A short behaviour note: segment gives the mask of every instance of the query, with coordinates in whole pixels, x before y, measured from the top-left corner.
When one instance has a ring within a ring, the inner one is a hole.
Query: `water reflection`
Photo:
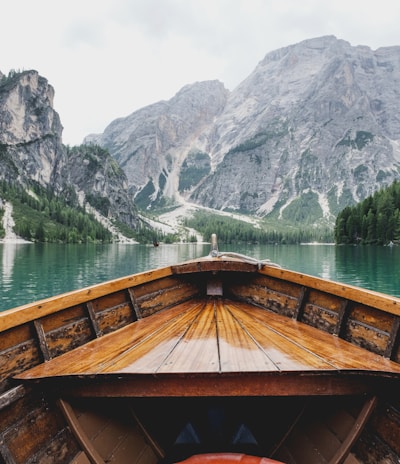
[[[210,246],[197,244],[171,245],[163,245],[156,248],[152,246],[114,244],[110,245],[64,245],[50,244],[18,245],[5,243],[0,246],[0,251],[2,255],[2,268],[0,286],[1,303],[0,311],[50,296],[87,286],[104,281],[190,259],[208,254]]]
[[[209,244],[188,244],[151,246],[119,244],[105,245],[10,244],[0,244],[2,267],[0,285],[1,304],[0,310],[6,309],[53,295],[123,276],[208,255],[210,248]],[[269,259],[285,268],[321,277],[353,284],[395,295],[400,296],[399,280],[400,276],[400,247],[362,247],[322,245],[286,245],[252,245],[228,246],[220,244],[220,250],[238,252],[260,260]]]
[[[336,247],[336,280],[343,281],[356,285],[372,289],[391,294],[396,296],[400,296],[400,265],[400,247],[346,246],[348,247]]]

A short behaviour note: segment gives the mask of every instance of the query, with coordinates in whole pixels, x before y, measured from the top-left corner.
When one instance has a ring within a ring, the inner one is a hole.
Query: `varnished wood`
[[[329,464],[342,464],[352,447],[356,441],[373,411],[377,404],[377,397],[373,396],[366,401],[360,413],[356,419],[353,426],[351,431],[333,457],[330,459]]]
[[[34,320],[38,318],[64,310],[68,306],[72,306],[92,300],[122,289],[126,289],[139,284],[149,281],[163,278],[173,274],[170,266],[152,271],[148,271],[141,273],[113,280],[100,285],[95,285],[74,291],[48,298],[29,304],[24,305],[17,308],[0,312],[0,332],[21,324]]]
[[[73,392],[85,395],[115,396],[192,395],[219,395],[218,390],[229,396],[239,394],[256,395],[313,395],[366,393],[374,390],[374,376],[400,378],[400,365],[305,324],[241,303],[219,298],[211,298],[204,302],[189,302],[178,305],[174,308],[138,321],[126,327],[87,344],[54,360],[37,366],[15,377],[22,380],[48,380],[55,377],[61,383],[72,381],[68,386]],[[210,378],[207,374],[219,375],[219,380]],[[119,376],[123,381],[115,382],[115,376]]]
[[[92,444],[85,433],[80,425],[72,408],[66,401],[59,399],[59,406],[70,427],[78,441],[81,445],[85,451],[86,455],[92,464],[106,464],[102,458]]]
[[[144,397],[148,398],[161,396],[165,398],[172,397],[238,397],[267,396],[282,397],[305,396],[359,395],[374,394],[379,385],[374,378],[364,375],[355,376],[345,373],[339,377],[327,374],[320,375],[291,373],[273,375],[264,373],[250,373],[242,374],[233,373],[223,375],[215,373],[208,373],[192,375],[186,374],[160,374],[156,375],[144,374],[111,374],[82,379],[74,377],[52,378],[41,379],[40,387],[62,395],[86,398],[131,398]]]
[[[312,288],[322,289],[326,292],[373,307],[380,309],[393,314],[400,315],[400,298],[392,297],[375,291],[364,289],[361,292],[359,288],[350,285],[326,280],[316,277],[296,272],[274,267],[266,266],[260,270],[261,274],[269,275],[280,279],[292,282]]]
[[[88,462],[70,431],[85,415],[68,426],[47,401],[68,395],[80,404],[95,398],[100,413],[102,403],[116,398],[120,408],[115,416],[110,409],[101,417],[113,416],[113,433],[119,430],[119,413],[131,410],[131,402],[141,398],[146,401],[179,399],[210,398],[217,403],[223,399],[279,397],[285,419],[268,444],[269,451],[278,443],[284,448],[291,436],[317,440],[296,456],[296,464],[316,464],[325,452],[326,461],[351,463],[357,455],[366,462],[380,462],[385,456],[395,461],[400,455],[400,408],[396,393],[400,376],[400,299],[286,270],[225,257],[217,258],[206,257],[201,259],[108,282],[0,313],[0,456],[6,462],[22,463],[29,459],[46,462],[46,456],[54,456],[52,463],[58,462]],[[296,400],[295,412],[304,404],[307,419],[316,417],[313,402],[304,399],[335,397],[338,405],[350,395],[356,398],[379,395],[379,405],[371,415],[374,403],[353,414],[352,408],[340,409],[345,425],[332,430],[326,421],[320,431],[317,423],[308,422],[307,438],[302,432],[303,415],[298,422],[295,414],[287,411],[292,401]],[[156,459],[164,456],[164,451],[144,423],[134,431],[148,442],[134,448],[132,457],[137,460],[136,452],[143,456],[143,464],[155,464]],[[110,462],[130,462],[129,452],[119,461],[127,441],[116,437],[108,449]],[[267,430],[275,426],[263,423],[256,440]],[[126,415],[124,433],[134,425]],[[40,392],[33,405],[28,392]],[[94,445],[96,453],[105,442]],[[378,444],[373,450],[369,445],[371,441]]]

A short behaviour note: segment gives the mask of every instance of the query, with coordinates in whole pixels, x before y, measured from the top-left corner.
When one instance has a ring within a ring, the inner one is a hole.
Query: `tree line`
[[[193,217],[185,219],[184,224],[187,227],[193,228],[203,235],[204,240],[210,240],[212,233],[217,234],[218,242],[229,244],[241,243],[262,244],[294,244],[310,242],[332,242],[333,238],[332,230],[328,228],[312,228],[288,227],[278,230],[272,226],[267,224],[263,227],[256,227],[252,224],[233,218],[216,214],[214,215],[199,211],[194,214]]]
[[[393,184],[376,192],[359,203],[353,206],[349,206],[343,209],[337,216],[334,231],[336,244],[370,244],[385,245],[391,243],[400,243],[400,182],[396,180]]]
[[[67,189],[63,197],[58,197],[50,190],[45,189],[37,184],[32,184],[27,190],[21,186],[0,181],[0,198],[10,201],[13,206],[14,232],[19,236],[27,240],[41,242],[83,243],[90,242],[111,242],[112,234],[100,223],[96,220],[94,216],[78,205],[76,195],[73,189]],[[4,237],[4,229],[2,233]]]

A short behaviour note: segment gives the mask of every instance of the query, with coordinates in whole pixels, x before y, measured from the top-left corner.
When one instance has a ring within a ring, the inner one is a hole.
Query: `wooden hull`
[[[199,453],[241,453],[272,458],[286,463],[398,463],[400,459],[400,407],[397,390],[400,385],[400,299],[269,266],[262,266],[232,258],[207,258],[130,276],[0,313],[0,463],[140,463],[177,462]],[[159,336],[157,356],[162,353],[161,334],[172,333],[172,313],[176,319],[176,331],[184,326],[183,313],[196,305],[204,309],[169,351],[170,370],[162,374],[159,363],[154,372],[149,369],[156,359],[144,362],[138,352]],[[207,332],[199,351],[179,357],[177,351],[198,342],[200,331]],[[207,371],[204,362],[211,354],[208,343],[215,342],[216,361],[210,359],[207,369],[219,362],[215,371]],[[275,365],[265,368],[266,357]],[[99,367],[94,372],[89,369],[97,362]],[[237,325],[227,319],[228,311]],[[215,325],[217,333],[209,335]],[[109,367],[104,367],[107,354]],[[250,349],[250,341],[258,348]]]

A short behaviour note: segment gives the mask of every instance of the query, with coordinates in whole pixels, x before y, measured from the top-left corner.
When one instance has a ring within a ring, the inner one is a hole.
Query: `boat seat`
[[[247,455],[239,453],[208,453],[204,454],[200,454],[194,455],[183,461],[177,464],[285,464],[281,461],[277,461],[269,458],[256,456]]]

